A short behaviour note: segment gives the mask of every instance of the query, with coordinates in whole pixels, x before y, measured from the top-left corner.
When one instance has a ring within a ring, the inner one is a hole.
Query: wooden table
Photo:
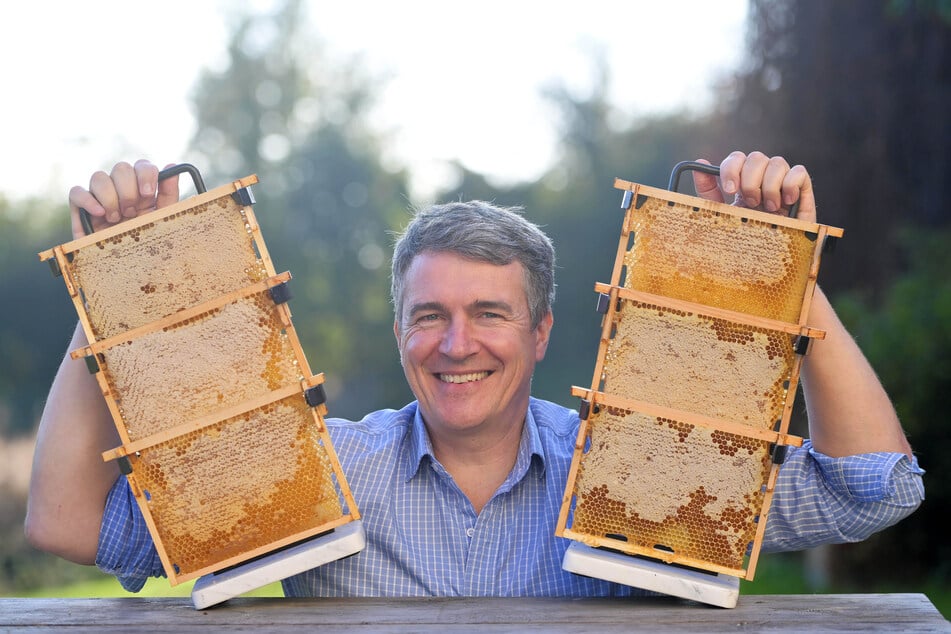
[[[950,624],[923,594],[851,594],[847,595],[743,595],[735,609],[717,608],[672,598],[622,599],[438,598],[426,599],[312,599],[238,598],[213,608],[196,611],[188,598],[47,599],[0,598],[0,631],[40,631],[62,628],[72,631],[173,632],[220,630],[231,632],[277,632],[302,628],[322,634],[336,632],[525,632],[530,631],[595,633],[629,631],[670,632],[844,632],[951,632]]]

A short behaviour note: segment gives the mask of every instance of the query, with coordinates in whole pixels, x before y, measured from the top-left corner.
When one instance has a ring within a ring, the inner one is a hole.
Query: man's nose
[[[472,326],[468,320],[452,320],[444,332],[440,346],[440,352],[447,356],[455,358],[461,358],[473,354],[477,348],[477,343],[472,330]]]

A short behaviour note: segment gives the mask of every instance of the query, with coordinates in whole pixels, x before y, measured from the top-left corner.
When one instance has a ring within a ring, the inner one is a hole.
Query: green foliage
[[[374,80],[366,76],[355,63],[332,64],[319,50],[319,43],[304,31],[301,3],[285,2],[269,16],[246,16],[237,23],[228,46],[230,62],[223,73],[206,73],[196,94],[199,129],[192,146],[211,177],[226,181],[248,172],[258,173],[256,214],[277,270],[291,270],[295,325],[314,372],[326,372],[330,414],[354,418],[381,407],[398,406],[412,398],[403,380],[392,332],[393,316],[388,300],[389,232],[399,229],[409,216],[405,204],[408,188],[405,173],[387,171],[381,163],[380,142],[364,127],[375,90]]]
[[[847,580],[815,587],[807,582],[812,574],[807,565],[802,553],[771,553],[762,556],[757,567],[754,580],[748,582],[742,581],[740,587],[741,594],[748,595],[790,594],[806,594],[816,592],[835,594],[846,593],[924,593],[946,619],[951,617],[951,585],[934,577],[926,579],[896,579],[890,576],[877,575],[859,582],[855,580]]]
[[[724,134],[740,149],[758,148],[807,166],[813,178],[821,221],[846,229],[832,257],[824,259],[820,280],[885,384],[924,468],[927,500],[913,516],[861,543],[836,547],[830,565],[839,586],[870,590],[887,581],[948,588],[951,576],[949,548],[941,533],[939,512],[948,506],[948,459],[940,449],[948,445],[949,364],[948,251],[947,173],[951,173],[951,120],[945,115],[951,107],[951,21],[946,19],[947,2],[884,0],[869,2],[825,2],[821,0],[750,0],[747,68],[723,89]]]
[[[945,512],[951,503],[951,483],[945,474],[951,473],[951,457],[944,449],[949,443],[947,417],[951,407],[951,278],[947,275],[951,267],[951,229],[905,232],[903,242],[908,259],[907,268],[887,290],[880,302],[874,303],[856,294],[846,296],[836,303],[842,318],[856,337],[889,393],[921,465],[929,473],[925,475],[926,501],[918,511],[895,528],[875,536],[871,540],[842,549],[842,557],[851,564],[843,569],[852,571],[851,579],[876,578],[875,571],[883,568],[908,579],[933,574],[937,583],[951,584],[951,547],[935,527],[943,525]]]
[[[53,279],[46,264],[40,262],[37,253],[69,239],[67,213],[65,209],[44,201],[28,200],[12,203],[0,197],[0,282],[0,295],[6,299],[0,320],[0,358],[4,359],[0,372],[0,435],[25,434],[34,428],[42,402],[42,396],[48,388],[70,338],[76,315],[61,280]]]
[[[837,248],[834,266],[823,267],[822,282],[827,290],[859,289],[873,296],[888,285],[892,274],[900,269],[898,234],[903,225],[942,226],[948,222],[945,184],[951,169],[951,119],[946,115],[951,109],[951,20],[936,18],[947,15],[947,3],[928,0],[872,0],[865,2],[829,2],[825,0],[751,0],[749,7],[749,53],[745,69],[723,91],[727,138],[739,149],[759,149],[805,165],[813,176],[821,222],[846,228],[845,237]]]

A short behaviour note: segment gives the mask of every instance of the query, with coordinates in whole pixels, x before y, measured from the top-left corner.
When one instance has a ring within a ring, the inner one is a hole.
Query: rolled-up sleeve
[[[108,494],[100,531],[96,563],[97,567],[104,572],[115,576],[126,591],[135,592],[141,590],[148,578],[154,576],[164,576],[164,570],[143,516],[137,504],[125,477],[118,479]]]
[[[860,541],[896,523],[913,512],[924,500],[923,471],[915,458],[899,453],[872,453],[833,458],[818,452],[807,439],[801,448],[791,452],[780,470],[767,522],[763,546],[764,551],[799,550],[827,543],[840,543]]]

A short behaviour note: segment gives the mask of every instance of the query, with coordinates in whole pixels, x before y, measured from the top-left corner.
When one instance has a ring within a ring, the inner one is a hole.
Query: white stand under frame
[[[660,561],[641,558],[587,546],[579,542],[572,542],[563,558],[563,569],[570,572],[726,608],[735,608],[739,594],[739,577],[709,572],[668,564]]]
[[[203,576],[196,581],[191,595],[195,609],[204,609],[250,591],[356,553],[362,550],[366,543],[364,528],[361,521],[357,520],[344,525],[327,534],[321,535],[291,547],[220,572]]]

